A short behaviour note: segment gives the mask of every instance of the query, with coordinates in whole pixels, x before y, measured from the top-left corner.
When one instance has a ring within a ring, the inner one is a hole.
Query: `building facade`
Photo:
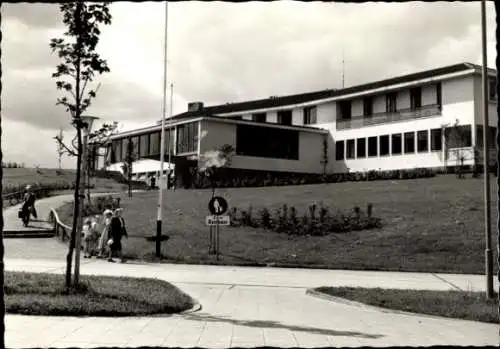
[[[355,171],[406,169],[421,167],[435,168],[482,163],[483,128],[481,67],[467,62],[445,67],[337,90],[328,90],[206,107],[200,102],[190,103],[186,112],[173,116],[166,124],[166,154],[171,153],[172,166],[189,163],[192,168],[199,167],[204,153],[217,149],[224,145],[231,145],[236,151],[231,164],[232,168],[246,170],[295,173],[337,173]],[[114,135],[108,147],[106,162],[108,169],[120,170],[126,151],[125,141],[132,139],[138,159],[134,165],[134,175],[141,179],[149,172],[158,175],[161,124],[150,127]],[[489,69],[489,124],[487,129],[489,146],[494,150],[497,115],[496,71]]]

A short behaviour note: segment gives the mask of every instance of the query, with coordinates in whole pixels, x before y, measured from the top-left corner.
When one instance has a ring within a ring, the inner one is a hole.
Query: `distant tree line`
[[[1,164],[2,168],[25,168],[25,164],[24,163],[10,162],[3,162],[2,160]]]

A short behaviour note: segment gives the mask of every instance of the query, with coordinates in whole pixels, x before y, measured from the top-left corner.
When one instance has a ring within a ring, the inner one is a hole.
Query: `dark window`
[[[145,134],[140,136],[140,144],[139,146],[140,150],[139,157],[142,158],[143,158],[149,155],[149,134]]]
[[[127,149],[127,144],[129,140],[129,138],[123,138],[122,140],[122,144],[121,148],[122,152],[121,157],[121,161],[125,161]]]
[[[299,131],[268,127],[244,125],[236,125],[236,153],[237,155],[258,157],[297,160],[299,159]]]
[[[315,124],[317,123],[317,108],[316,106],[312,106],[310,107],[305,107],[303,110],[303,123],[304,125]]]
[[[440,128],[436,129],[431,129],[430,133],[431,137],[431,151],[441,151],[442,149],[442,129]]]
[[[228,118],[235,120],[243,120],[243,116],[241,115],[234,115],[236,116],[231,116]]]
[[[420,152],[426,152],[429,150],[428,145],[428,130],[422,130],[417,132],[417,151]]]
[[[362,158],[366,157],[366,138],[361,138],[357,139],[357,158]]]
[[[132,141],[134,146],[133,149],[133,155],[134,159],[137,159],[139,155],[139,136],[135,136],[131,138]]]
[[[470,147],[472,144],[472,140],[471,125],[459,125],[461,126],[450,127],[446,128],[446,143],[448,148],[455,148]]]
[[[392,134],[392,140],[391,138],[392,144],[392,150],[391,154],[393,155],[397,155],[402,153],[402,134]]]
[[[177,131],[177,153],[184,153],[193,152],[197,151],[198,139],[198,122],[193,122],[191,123],[183,124],[178,126]]]
[[[497,100],[497,93],[496,78],[492,77],[490,77],[489,80],[489,99],[492,100]]]
[[[355,140],[353,139],[348,139],[346,143],[346,157],[347,159],[351,159],[355,158]]]
[[[404,152],[405,154],[410,153],[414,153],[415,151],[415,132],[408,132],[404,133]]]
[[[165,132],[165,154],[169,154],[169,150],[172,155],[174,151],[174,129],[166,129]]]
[[[397,93],[395,92],[392,93],[388,93],[386,96],[386,112],[390,113],[392,112],[396,112],[397,108],[396,102],[397,104]]]
[[[254,113],[256,114],[252,114],[252,121],[257,122],[266,122],[266,113]]]
[[[384,156],[389,155],[390,151],[389,139],[389,135],[384,135],[379,137],[380,143],[380,156]]]
[[[112,143],[111,163],[121,162],[122,160],[122,156],[121,158],[122,153],[121,149],[122,145],[122,140],[120,139],[116,140],[113,140]]]
[[[374,157],[378,155],[378,146],[377,137],[375,136],[373,137],[369,137],[368,140],[368,156],[370,157]]]
[[[351,101],[340,101],[338,105],[339,105],[339,107],[341,119],[351,119],[352,112],[351,107]]]
[[[278,111],[277,116],[277,120],[278,124],[283,125],[292,125],[292,111],[290,110],[284,110],[282,111]]]
[[[344,141],[337,141],[335,145],[336,153],[336,159],[337,161],[342,160],[344,160]]]
[[[365,97],[363,100],[363,115],[366,117],[372,116],[373,112],[373,98],[371,97]]]
[[[436,102],[439,108],[443,107],[442,106],[442,86],[440,82],[436,84]]]
[[[421,108],[422,102],[422,91],[421,87],[411,88],[410,91],[411,109],[414,110],[416,109]]]
[[[161,134],[159,130],[158,132],[150,133],[149,151],[149,155],[152,156],[159,155],[160,153],[160,146]]]

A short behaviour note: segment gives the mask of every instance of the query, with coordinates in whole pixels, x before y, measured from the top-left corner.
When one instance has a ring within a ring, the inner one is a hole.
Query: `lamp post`
[[[77,219],[77,224],[75,246],[74,284],[78,286],[79,280],[80,263],[81,241],[81,234],[83,219],[83,205],[85,197],[85,179],[87,174],[88,164],[87,165],[88,159],[87,152],[88,146],[87,144],[88,140],[88,136],[92,128],[93,122],[99,117],[89,116],[81,116],[81,124],[78,126],[82,129],[83,133],[82,147],[81,151],[82,153],[81,176],[84,180],[81,183],[79,189],[79,198],[80,202],[79,209],[79,213]]]
[[[486,242],[485,251],[486,292],[487,298],[492,298],[494,293],[493,290],[493,263],[491,245],[491,219],[490,196],[489,170],[488,166],[489,158],[489,151],[488,136],[489,122],[488,107],[489,99],[488,88],[487,53],[486,17],[486,0],[481,0],[481,18],[482,50],[482,99],[483,125],[483,160],[484,182],[484,196],[485,218],[485,238]]]

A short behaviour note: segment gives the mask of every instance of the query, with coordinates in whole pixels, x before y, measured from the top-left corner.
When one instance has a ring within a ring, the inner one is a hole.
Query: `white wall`
[[[160,161],[147,159],[143,159],[133,162],[132,167],[132,173],[134,174],[146,172],[155,172],[160,171]],[[119,162],[121,163],[116,163],[111,165],[107,167],[107,170],[123,172],[122,168],[123,162]],[[164,162],[164,170],[168,170],[175,167],[173,163],[171,165],[167,162]]]
[[[292,125],[302,126],[303,124],[303,108],[294,108],[292,111]]]
[[[266,115],[266,121],[272,123],[277,123],[277,111],[268,111]]]
[[[311,126],[318,126],[319,124],[322,124],[334,122],[337,118],[337,104],[334,102],[328,102],[330,103],[319,104],[317,107],[317,122],[318,125],[310,125]]]
[[[481,76],[477,75],[473,77],[474,85],[474,111],[476,124],[480,125],[484,125],[483,119],[482,108],[482,80]],[[498,118],[497,109],[496,111],[497,106],[497,102],[489,101],[488,108],[488,122],[489,126],[497,127]]]
[[[457,118],[462,125],[472,125],[474,121],[475,110],[474,101],[474,87],[472,77],[452,79],[442,82],[442,100],[443,106],[441,115],[399,122],[389,123],[344,130],[336,130],[336,122],[322,123],[315,126],[330,130],[332,146],[329,146],[329,164],[327,170],[330,172],[359,171],[374,169],[405,169],[419,167],[439,167],[450,161],[455,162],[452,158],[443,161],[443,151],[402,155],[369,157],[358,159],[348,159],[341,161],[335,161],[335,149],[333,145],[335,141],[368,137],[441,128],[442,125],[453,125]],[[422,105],[436,104],[436,84],[422,87]],[[398,108],[409,108],[409,90],[398,93]],[[385,112],[385,95],[374,97],[374,112]],[[352,101],[353,115],[362,115],[362,99]],[[471,164],[471,160],[467,160],[466,164]],[[429,150],[430,148],[430,131],[429,133]]]

